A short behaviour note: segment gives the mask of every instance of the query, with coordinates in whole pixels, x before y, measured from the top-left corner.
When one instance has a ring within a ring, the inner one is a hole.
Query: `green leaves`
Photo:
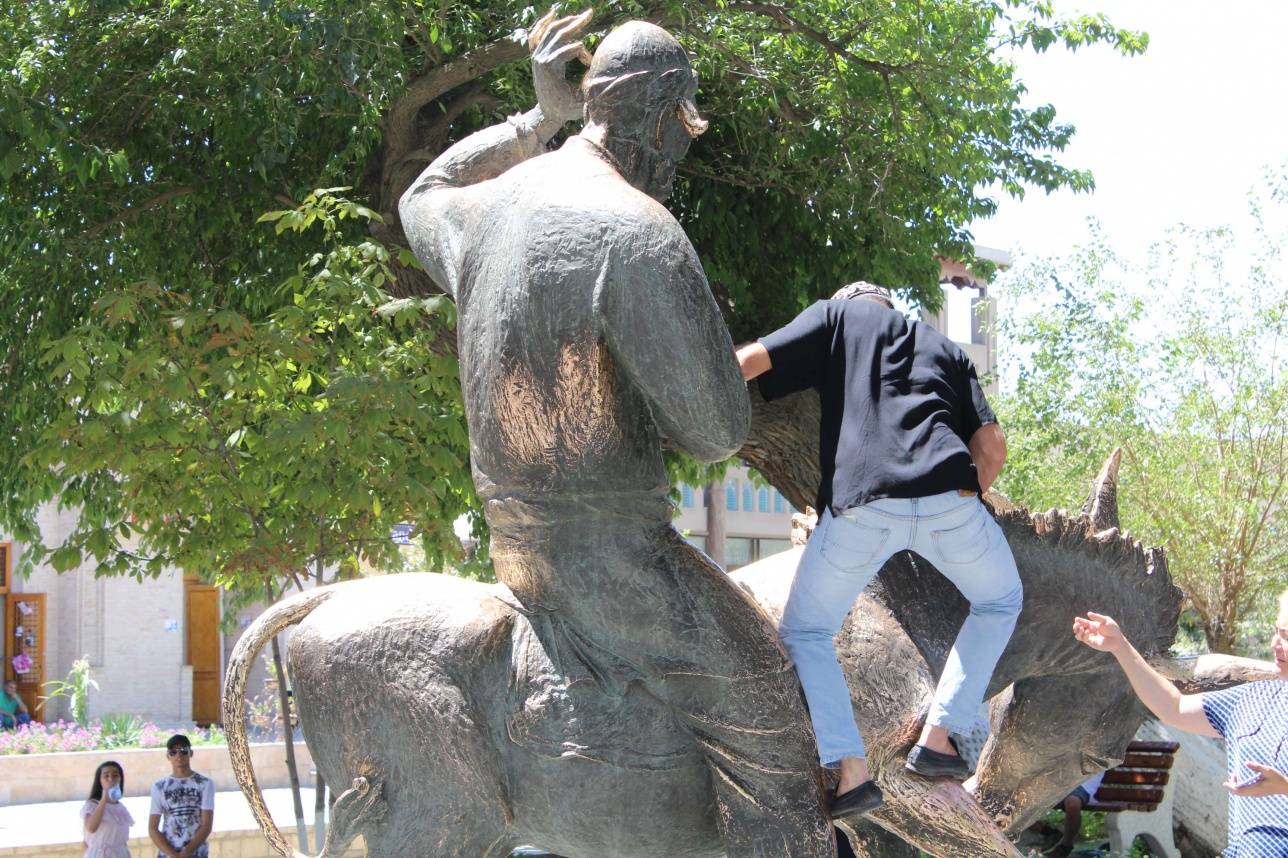
[[[379,284],[390,279],[387,250],[371,242],[345,244],[332,226],[340,212],[366,217],[346,199],[319,190],[300,206],[324,227],[323,253],[313,254],[289,280],[292,304],[259,316],[202,302],[147,281],[102,297],[95,313],[62,338],[48,342],[45,361],[53,376],[80,379],[81,388],[63,387],[63,409],[41,434],[39,451],[23,463],[30,478],[54,481],[63,504],[84,510],[78,526],[66,543],[45,552],[50,565],[62,572],[92,558],[106,574],[155,575],[172,563],[228,586],[262,594],[265,580],[282,581],[323,568],[331,575],[352,575],[365,565],[396,566],[400,558],[389,536],[394,524],[413,523],[430,567],[463,559],[451,523],[463,513],[478,511],[466,463],[468,446],[454,360],[441,356],[451,320],[446,301],[391,302]]]
[[[1129,267],[1110,250],[1106,238],[1094,230],[1089,244],[1062,260],[1040,260],[1021,267],[994,290],[1006,296],[1001,333],[1007,360],[1016,371],[1016,391],[998,401],[998,413],[1008,432],[1009,457],[999,485],[1004,492],[1032,509],[1075,508],[1083,502],[1086,482],[1115,446],[1125,448],[1119,500],[1124,528],[1167,550],[1170,572],[1187,593],[1213,651],[1265,653],[1261,631],[1246,637],[1247,625],[1271,618],[1273,595],[1284,588],[1283,559],[1288,556],[1288,328],[1288,284],[1283,281],[1288,239],[1282,220],[1288,176],[1269,176],[1249,234],[1237,237],[1229,231],[1178,228],[1157,245],[1147,267]]]

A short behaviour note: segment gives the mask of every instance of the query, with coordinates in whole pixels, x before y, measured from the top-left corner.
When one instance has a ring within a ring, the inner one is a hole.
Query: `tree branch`
[[[902,64],[898,65],[860,57],[824,33],[804,23],[794,16],[789,7],[773,3],[757,2],[753,0],[739,0],[728,3],[727,8],[741,10],[777,21],[782,25],[782,31],[800,34],[814,41],[832,53],[843,57],[851,63],[886,75],[899,73],[917,67],[917,63]]]
[[[526,46],[519,42],[506,38],[485,45],[472,52],[430,70],[412,81],[405,92],[391,107],[382,121],[385,132],[386,152],[383,166],[381,187],[384,194],[381,208],[388,201],[397,199],[405,188],[391,185],[393,178],[402,171],[397,169],[417,144],[416,121],[421,109],[457,87],[469,82],[507,63],[521,59],[527,55]]]
[[[78,237],[82,240],[90,240],[115,224],[122,223],[148,210],[165,204],[177,198],[193,193],[195,189],[188,187],[180,187],[157,195],[150,199],[136,206],[126,208],[109,219],[89,228]]]

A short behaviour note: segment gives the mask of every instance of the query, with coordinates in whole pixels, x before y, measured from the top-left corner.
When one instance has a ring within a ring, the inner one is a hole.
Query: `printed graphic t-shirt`
[[[213,780],[194,771],[188,778],[179,778],[168,776],[156,782],[151,789],[151,804],[150,815],[162,815],[161,832],[175,848],[181,848],[190,840],[200,827],[202,810],[214,811],[215,789]],[[193,858],[208,858],[208,844],[204,843],[193,853]]]
[[[1254,761],[1282,771],[1288,771],[1288,682],[1280,680],[1264,680],[1203,694],[1202,701],[1208,723],[1226,740],[1228,772],[1235,780],[1241,781],[1255,774],[1243,764]],[[1288,855],[1288,796],[1280,795],[1257,797],[1229,795],[1229,844],[1223,855],[1227,858],[1256,858]]]

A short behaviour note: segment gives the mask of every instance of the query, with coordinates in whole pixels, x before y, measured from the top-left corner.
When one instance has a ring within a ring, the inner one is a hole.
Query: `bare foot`
[[[949,733],[946,728],[927,724],[922,731],[918,744],[937,752],[957,757],[958,752],[949,740]]]
[[[841,779],[837,789],[837,795],[841,795],[872,779],[865,758],[846,757],[840,761]]]

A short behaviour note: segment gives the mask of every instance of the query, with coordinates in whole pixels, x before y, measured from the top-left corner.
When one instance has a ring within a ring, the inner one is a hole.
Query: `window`
[[[775,489],[773,496],[773,511],[776,513],[783,513],[785,510],[785,498]]]
[[[743,485],[743,510],[749,512],[755,510],[755,500],[753,487],[750,482]]]
[[[769,500],[769,489],[761,487],[758,492],[758,511],[761,513],[767,513],[770,511]]]
[[[738,500],[737,481],[730,480],[726,485],[726,506],[729,511],[737,511],[738,507]]]
[[[757,558],[761,559],[789,550],[792,546],[790,539],[782,539],[762,538],[757,541]]]
[[[753,539],[744,537],[728,537],[725,544],[726,558],[726,570],[731,571],[749,564],[753,559]]]
[[[686,508],[692,508],[694,505],[694,495],[692,487],[686,484],[681,485],[682,506]]]

